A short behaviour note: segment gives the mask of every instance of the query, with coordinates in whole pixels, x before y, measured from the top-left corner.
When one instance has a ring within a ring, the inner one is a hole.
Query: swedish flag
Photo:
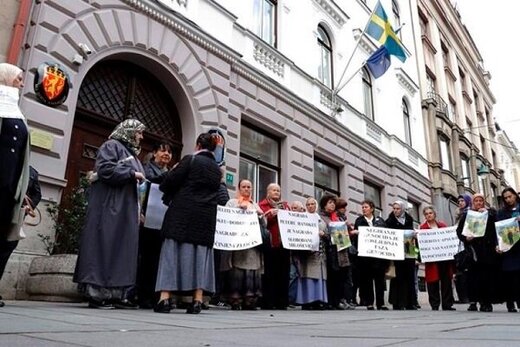
[[[395,56],[403,62],[407,59],[401,41],[394,31],[380,2],[378,0],[374,12],[370,18],[366,32],[368,34],[385,46],[389,54]]]

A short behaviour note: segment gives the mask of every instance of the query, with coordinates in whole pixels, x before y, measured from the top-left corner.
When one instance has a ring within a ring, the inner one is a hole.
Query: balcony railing
[[[430,99],[434,99],[436,102],[436,111],[445,115],[449,117],[450,116],[448,112],[449,112],[448,106],[447,104],[440,95],[435,92],[431,91],[427,91],[427,98]]]

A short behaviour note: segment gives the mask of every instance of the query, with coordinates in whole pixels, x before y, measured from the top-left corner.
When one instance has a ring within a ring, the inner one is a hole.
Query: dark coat
[[[407,213],[405,213],[405,220],[404,224],[400,223],[395,216],[393,212],[391,212],[385,222],[387,228],[393,229],[412,230],[414,229],[413,220],[413,218]]]
[[[158,184],[162,183],[168,171],[168,168],[162,169],[152,160],[149,162],[144,164],[143,166],[145,171],[144,172],[147,180],[148,180],[153,183],[158,183]]]
[[[502,269],[505,271],[516,271],[520,270],[520,243],[517,242],[510,250],[502,254]],[[504,207],[498,211],[497,217],[497,221],[508,219],[513,217],[513,211],[509,208]],[[520,211],[520,203],[516,207],[516,212]]]
[[[496,254],[497,238],[495,227],[495,222],[497,221],[496,212],[492,209],[488,209],[488,219],[484,236],[480,237],[476,237],[469,241],[466,238],[462,233],[467,216],[467,212],[463,214],[457,227],[457,234],[460,240],[463,241],[465,248],[472,247],[475,252],[477,263],[488,264],[496,264],[500,261],[497,252]]]
[[[99,149],[95,165],[95,171],[99,178],[90,186],[85,224],[80,237],[80,248],[74,278],[75,283],[92,284],[103,288],[131,286],[135,285],[138,253],[139,219],[137,183],[135,176],[135,172],[144,172],[142,165],[134,154],[118,140],[108,140]]]
[[[160,186],[160,190],[170,197],[169,206],[165,216],[162,228],[163,237],[175,240],[179,242],[196,244],[208,247],[213,247],[216,222],[217,197],[221,179],[221,172],[211,152],[202,152],[193,156],[188,154],[168,174]]]

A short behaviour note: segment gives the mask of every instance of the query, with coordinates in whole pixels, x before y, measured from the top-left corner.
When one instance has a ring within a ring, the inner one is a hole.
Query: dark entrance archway
[[[94,168],[94,164],[98,148],[107,138],[116,125],[127,118],[136,118],[143,122],[147,127],[142,144],[141,161],[150,152],[154,142],[167,141],[172,144],[174,153],[173,163],[178,161],[182,147],[182,130],[177,108],[170,94],[159,80],[153,74],[137,65],[126,61],[118,60],[107,60],[98,63],[90,70],[83,81],[79,92],[69,151],[66,173],[67,185],[63,193],[68,194],[73,187],[77,186],[81,177]]]

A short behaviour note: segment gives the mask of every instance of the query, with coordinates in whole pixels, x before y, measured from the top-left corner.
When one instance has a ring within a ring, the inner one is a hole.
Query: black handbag
[[[271,248],[271,236],[270,232],[267,227],[266,223],[262,220],[259,221],[259,222],[262,240],[262,244],[258,246],[259,248],[263,250],[267,250]]]
[[[462,272],[467,271],[476,261],[476,256],[474,251],[472,247],[470,246],[465,247],[465,248],[454,255],[455,264],[457,271]],[[460,246],[459,244],[459,248],[460,250]]]

